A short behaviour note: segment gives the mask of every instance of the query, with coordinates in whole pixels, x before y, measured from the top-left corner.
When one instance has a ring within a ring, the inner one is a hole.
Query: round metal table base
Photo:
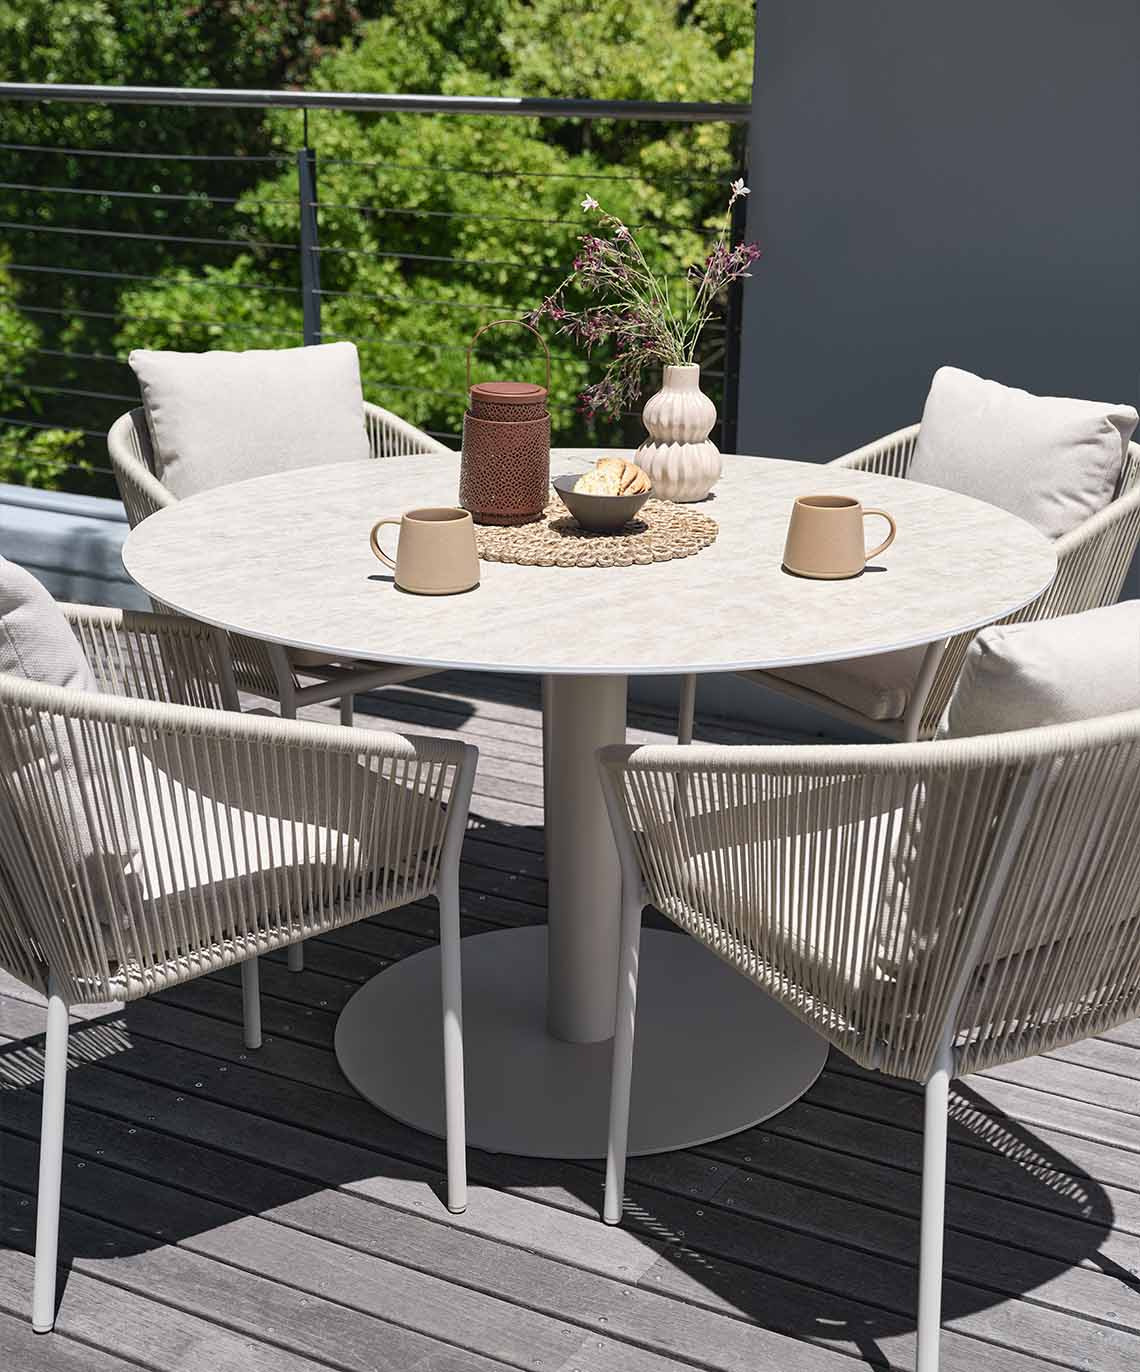
[[[692,939],[668,931],[643,932],[630,1132],[630,1154],[646,1154],[692,1146],[740,1131],[778,1113],[805,1092],[821,1072],[828,1051],[825,1041]],[[462,941],[467,1137],[472,1148],[534,1157],[593,1158],[605,1155],[612,1042],[576,1044],[553,1039],[546,1031],[546,929],[537,927],[473,936]],[[439,955],[434,949],[403,960],[372,979],[349,1002],[336,1025],[335,1050],[342,1071],[363,1096],[391,1116],[437,1137],[444,1135]]]

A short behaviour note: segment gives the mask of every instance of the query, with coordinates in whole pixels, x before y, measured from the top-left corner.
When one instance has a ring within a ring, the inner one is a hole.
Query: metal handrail
[[[269,249],[298,255],[304,342],[343,336],[322,326],[322,300],[329,296],[368,299],[377,305],[481,313],[489,309],[512,312],[526,308],[525,303],[505,301],[442,300],[386,291],[378,293],[321,287],[321,260],[370,257],[452,264],[467,271],[508,266],[529,273],[547,269],[520,262],[346,247],[319,242],[318,211],[375,211],[377,207],[318,203],[316,150],[310,145],[308,111],[510,116],[552,119],[612,120],[662,125],[673,123],[747,126],[751,107],[745,104],[284,90],[252,90],[0,81],[0,101],[121,106],[244,108],[251,111],[279,108],[299,110],[305,117],[299,146],[293,154],[214,156],[3,143],[2,151],[179,162],[232,161],[296,165],[300,230],[297,242],[269,243],[251,239],[171,232],[167,220],[157,226],[162,231],[39,222],[37,215],[21,213],[4,223],[15,232],[106,244],[116,240],[193,247],[198,251]],[[98,407],[112,404],[123,389],[109,374],[96,380],[60,385],[53,376],[23,382],[29,414],[0,418],[4,426],[77,430],[90,440],[103,435],[87,415],[82,426],[51,417],[43,407],[45,398],[55,396],[67,411],[79,400]],[[41,186],[12,173],[0,189],[28,195],[108,196],[118,203],[207,205],[212,209],[236,206],[243,198],[233,194],[125,190],[114,187],[60,184],[66,179],[57,173]],[[17,260],[4,269],[43,281],[74,275],[96,288],[123,282],[156,280],[146,264],[125,271],[90,266],[74,267]],[[708,360],[722,363],[722,371],[707,374],[723,381],[722,444],[732,448],[736,405],[737,333],[740,301],[730,294],[723,349]],[[66,303],[21,303],[21,311],[44,318],[147,321],[148,316],[123,310],[119,299],[109,310],[98,295]],[[213,326],[230,341],[265,347],[264,337],[295,339],[294,332],[226,318],[224,310]],[[442,169],[455,175],[567,180],[578,173],[455,166]],[[263,282],[207,281],[183,282],[207,291],[266,291],[282,298],[294,289]],[[123,367],[123,360],[95,354],[85,359],[58,345],[34,349],[43,356]],[[452,392],[373,379],[386,390],[450,397]],[[383,214],[430,214],[441,219],[484,217],[385,205]],[[386,170],[388,163],[354,162],[323,158],[321,166],[351,165]],[[709,174],[668,180],[712,183],[723,178]],[[101,461],[66,467],[105,473]],[[598,174],[602,179],[635,181],[639,175]],[[374,345],[401,341],[384,338],[360,339]],[[499,212],[486,218],[526,218]],[[727,176],[743,173],[742,161]],[[435,434],[456,443],[458,435]],[[15,294],[0,286],[0,297]],[[183,324],[164,318],[153,322]],[[573,406],[557,407],[568,415]]]
[[[93,85],[87,84],[0,82],[0,99],[131,105],[146,104],[193,106],[314,109],[330,109],[357,112],[400,112],[564,118],[581,117],[631,121],[747,124],[751,115],[751,105],[738,103],[627,101],[557,98],[472,96],[380,93]]]

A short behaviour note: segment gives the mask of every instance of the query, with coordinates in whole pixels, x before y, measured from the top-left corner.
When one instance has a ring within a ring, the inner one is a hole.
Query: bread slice
[[[621,495],[638,494],[648,491],[651,485],[648,475],[637,465],[619,457],[606,457],[598,460],[593,469],[579,477],[574,486],[575,491],[588,494],[605,495]]]

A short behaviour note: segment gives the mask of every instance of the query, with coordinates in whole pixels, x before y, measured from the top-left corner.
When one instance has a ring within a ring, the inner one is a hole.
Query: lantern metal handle
[[[472,354],[478,339],[486,330],[502,325],[515,325],[528,330],[538,339],[544,351],[546,363],[546,389],[549,395],[551,380],[551,360],[548,346],[539,331],[522,319],[500,319],[488,323],[480,327],[473,336],[466,350],[466,372],[467,390],[471,389],[471,370]]]

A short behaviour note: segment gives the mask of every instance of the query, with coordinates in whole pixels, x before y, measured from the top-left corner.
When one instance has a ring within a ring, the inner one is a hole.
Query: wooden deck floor
[[[714,1145],[631,1163],[631,1219],[617,1231],[598,1222],[599,1168],[472,1153],[469,1214],[452,1218],[441,1203],[442,1145],[383,1116],[360,1100],[340,1075],[331,1048],[336,1014],[355,989],[378,969],[434,939],[435,911],[429,903],[345,930],[308,946],[308,970],[294,977],[276,957],[262,971],[265,1048],[242,1050],[238,975],[224,973],[119,1011],[85,1012],[72,1035],[58,1332],[38,1339],[27,1324],[43,1016],[34,996],[10,981],[0,987],[0,1180],[5,1248],[0,1254],[0,1368],[7,1372],[120,1372],[137,1367],[188,1372],[296,1372],[316,1368],[434,1372],[658,1372],[691,1367],[737,1372],[842,1372],[858,1363],[911,1367],[922,1100],[915,1089],[862,1071],[837,1054],[806,1098],[766,1125]],[[946,1372],[1031,1372],[1051,1366],[1123,1372],[1140,1364],[1140,1023],[1096,1041],[960,1083],[954,1091],[943,1349]],[[376,707],[405,730],[456,728],[483,750],[464,876],[466,933],[543,920],[540,740],[536,695],[522,683],[451,678],[381,695]],[[666,735],[670,720],[641,714],[633,736]],[[742,739],[734,730],[705,729],[707,738]]]

